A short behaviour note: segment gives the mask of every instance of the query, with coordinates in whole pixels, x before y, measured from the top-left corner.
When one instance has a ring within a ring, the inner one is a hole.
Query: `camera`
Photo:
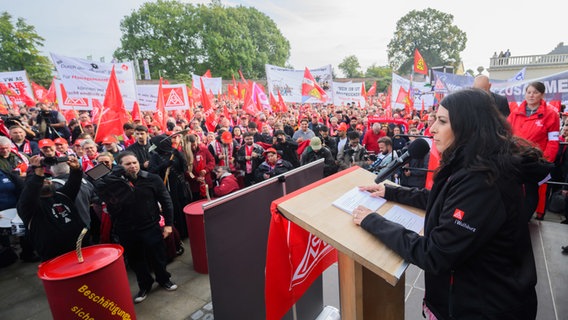
[[[284,142],[284,139],[278,137],[277,139],[276,139],[278,143],[280,143]]]
[[[374,162],[375,161],[379,158],[376,157],[378,156],[374,154],[365,154],[363,157],[363,158],[365,161],[369,160]]]
[[[62,156],[64,157],[46,157],[41,160],[41,165],[44,166],[52,166],[57,164],[59,163],[66,162],[70,159],[66,156]]]

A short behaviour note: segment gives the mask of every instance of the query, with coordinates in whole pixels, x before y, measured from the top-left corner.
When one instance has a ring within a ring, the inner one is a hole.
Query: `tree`
[[[44,39],[36,33],[35,27],[27,24],[23,18],[18,18],[15,24],[13,24],[11,15],[7,12],[3,12],[0,17],[0,71],[15,71],[26,70],[29,78],[34,81],[44,86],[49,86],[52,78],[52,65],[47,57],[40,55],[39,48],[43,47]]]
[[[362,72],[358,70],[361,68],[361,67],[357,57],[354,55],[350,55],[352,56],[345,57],[342,62],[338,65],[338,67],[343,73],[346,78],[357,78],[362,76]]]
[[[255,9],[242,6],[232,7],[223,7],[219,1],[214,1],[208,5],[195,5],[172,1],[159,0],[154,3],[145,3],[139,9],[123,19],[121,23],[121,47],[114,52],[117,59],[148,59],[153,78],[158,77],[158,72],[172,79],[188,79],[191,73],[202,74],[209,69],[214,76],[229,78],[241,70],[246,77],[257,78],[265,75],[265,63],[284,66],[290,55],[290,45],[287,39],[283,37],[276,25],[269,17]]]
[[[373,81],[377,81],[377,92],[385,91],[388,86],[392,81],[392,68],[389,66],[377,66],[376,64],[372,64],[372,65],[368,67],[365,73],[365,78],[373,78],[374,80],[366,83],[366,87],[367,89],[371,86]]]
[[[453,15],[430,8],[421,11],[413,10],[398,20],[394,36],[388,44],[388,57],[390,66],[401,74],[409,74],[412,70],[414,59],[414,51],[417,47],[429,67],[432,66],[451,65],[456,67],[461,60],[460,54],[465,48],[467,40],[466,33],[460,30],[457,26],[453,25]]]

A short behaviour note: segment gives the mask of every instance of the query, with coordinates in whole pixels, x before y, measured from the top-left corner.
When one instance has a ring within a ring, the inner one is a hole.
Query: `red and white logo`
[[[307,245],[303,257],[300,263],[296,268],[294,272],[293,276],[291,280],[290,287],[293,287],[301,283],[305,280],[307,280],[310,273],[327,254],[333,251],[333,247],[323,241],[317,237],[310,233],[308,234]]]
[[[461,210],[457,208],[456,208],[453,215],[454,218],[461,221],[463,218],[465,213],[463,213],[465,212]]]

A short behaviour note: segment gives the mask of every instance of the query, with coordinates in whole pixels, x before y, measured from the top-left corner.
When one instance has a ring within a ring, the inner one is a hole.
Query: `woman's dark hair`
[[[535,81],[537,82],[531,82],[526,88],[532,87],[542,94],[544,94],[546,89],[544,84],[541,82]],[[525,90],[526,92],[526,89]]]
[[[241,133],[241,137],[242,135],[242,131],[240,127],[236,126],[233,128],[232,136],[233,135],[234,138],[235,136],[235,130],[239,130]]]
[[[473,171],[486,172],[488,183],[492,183],[501,175],[516,175],[520,173],[519,166],[523,156],[530,156],[538,160],[543,154],[533,147],[526,140],[513,136],[511,126],[498,110],[494,101],[488,93],[479,89],[466,89],[448,95],[440,102],[440,106],[448,110],[452,130],[454,134],[454,143],[443,152],[440,169],[451,161],[455,153],[459,149],[463,155],[462,167]]]

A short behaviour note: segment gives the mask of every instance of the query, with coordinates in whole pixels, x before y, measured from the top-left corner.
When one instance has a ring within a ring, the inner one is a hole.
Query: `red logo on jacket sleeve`
[[[463,219],[464,215],[464,211],[461,210],[456,208],[453,214],[453,217],[456,219],[461,221]]]

